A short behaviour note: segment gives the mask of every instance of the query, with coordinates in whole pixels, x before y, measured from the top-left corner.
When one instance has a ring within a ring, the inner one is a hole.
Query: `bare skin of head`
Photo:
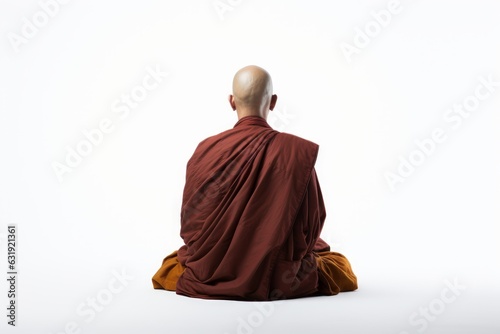
[[[274,109],[277,99],[277,95],[273,94],[273,87],[271,78],[268,72],[262,68],[254,65],[250,65],[239,70],[235,75],[233,81],[233,94],[229,95],[229,102],[232,109],[237,111],[238,119],[248,116],[258,116],[267,119],[269,111]]]

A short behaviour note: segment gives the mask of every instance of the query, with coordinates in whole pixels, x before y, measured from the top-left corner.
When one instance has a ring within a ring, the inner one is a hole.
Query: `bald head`
[[[228,97],[232,108],[238,112],[238,117],[241,118],[247,116],[259,116],[266,119],[269,111],[273,109],[277,99],[277,95],[273,95],[273,89],[272,80],[268,72],[262,68],[252,65],[240,69],[235,75],[233,79],[233,94]]]

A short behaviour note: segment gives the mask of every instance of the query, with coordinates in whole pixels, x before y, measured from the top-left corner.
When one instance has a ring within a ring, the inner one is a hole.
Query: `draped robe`
[[[206,139],[199,144],[187,165],[181,213],[181,236],[185,244],[164,259],[161,267],[153,277],[153,288],[171,290],[186,296],[211,299],[258,300],[263,301],[317,295],[332,295],[342,291],[351,291],[357,289],[357,279],[352,270],[349,262],[342,254],[331,252],[328,244],[319,237],[327,214],[314,166],[318,152],[318,145],[302,138],[273,130],[264,119],[256,116],[248,116],[240,119],[232,129]]]

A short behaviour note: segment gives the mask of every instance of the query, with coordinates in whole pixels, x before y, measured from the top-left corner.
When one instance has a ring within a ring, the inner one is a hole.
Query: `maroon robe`
[[[328,286],[328,278],[318,270],[318,252],[330,251],[328,244],[319,238],[326,215],[323,200],[314,167],[318,151],[318,145],[299,137],[273,130],[262,117],[250,116],[239,120],[233,128],[202,141],[187,164],[186,178],[181,215],[181,236],[186,244],[178,250],[176,262],[179,271],[173,284],[177,293],[191,297],[244,300],[268,300],[299,297],[318,294],[338,294],[339,288]],[[167,288],[162,282],[170,269],[159,270],[153,279],[155,287]],[[349,281],[355,280],[347,261]],[[355,282],[349,290],[357,288]]]

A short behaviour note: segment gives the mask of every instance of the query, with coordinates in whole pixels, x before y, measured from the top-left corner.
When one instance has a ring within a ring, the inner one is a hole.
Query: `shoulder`
[[[197,155],[206,153],[207,151],[215,149],[219,151],[223,148],[220,144],[224,142],[226,138],[230,136],[231,132],[231,129],[230,129],[208,137],[200,141],[196,147],[194,151],[193,155]]]
[[[228,136],[232,131],[232,129],[229,129],[224,131],[208,137],[204,139],[199,142],[198,146],[209,145],[219,141],[224,138]]]
[[[276,137],[274,141],[278,145],[284,149],[299,150],[313,151],[316,155],[319,148],[319,145],[313,142],[298,136],[292,134],[280,132]]]
[[[278,169],[291,170],[297,168],[301,169],[305,168],[309,170],[315,165],[319,149],[319,145],[313,142],[295,135],[284,133],[280,133],[275,136],[271,144],[271,147],[268,153],[272,156]]]

